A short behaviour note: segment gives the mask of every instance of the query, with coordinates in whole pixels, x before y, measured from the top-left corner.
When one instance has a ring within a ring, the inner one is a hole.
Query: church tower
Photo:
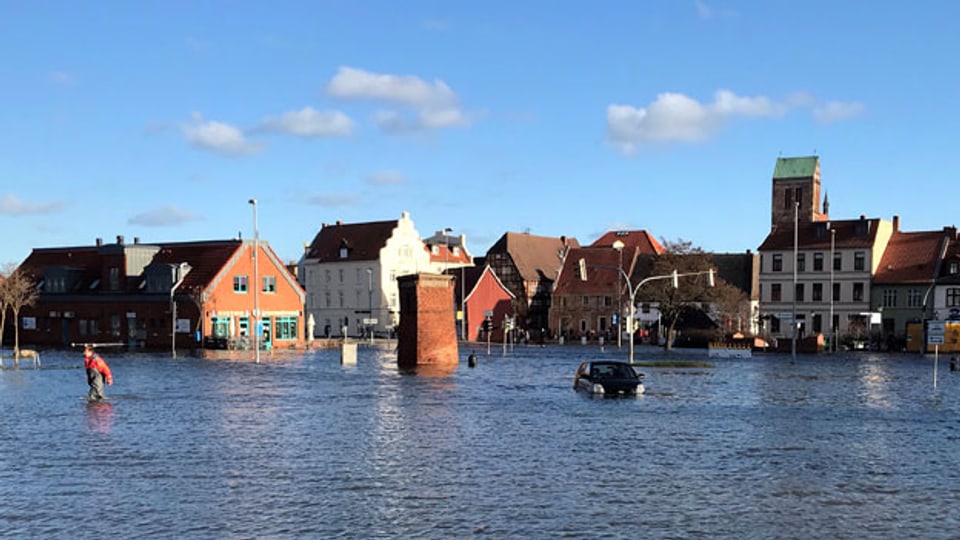
[[[822,213],[819,208],[821,192],[819,156],[807,156],[805,157],[777,158],[776,164],[772,180],[772,189],[771,210],[772,220],[771,225],[775,226],[779,224],[793,226],[795,206],[799,201],[798,219],[801,222],[828,221],[826,204]]]

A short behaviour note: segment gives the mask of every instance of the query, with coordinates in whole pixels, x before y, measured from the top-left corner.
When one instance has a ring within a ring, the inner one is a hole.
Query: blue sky
[[[777,157],[818,154],[833,219],[900,216],[903,230],[927,230],[955,224],[958,189],[952,157],[956,152],[960,2],[650,0],[646,1],[315,2],[0,2],[0,101],[0,262],[19,262],[35,247],[91,245],[98,236],[112,242],[117,234],[150,242],[253,237],[251,198],[258,198],[259,233],[283,259],[297,259],[323,223],[391,220],[408,210],[423,237],[446,227],[467,236],[467,247],[478,256],[506,231],[574,237],[587,244],[610,229],[646,229],[659,238],[688,240],[712,252],[756,250],[770,227],[770,180]]]

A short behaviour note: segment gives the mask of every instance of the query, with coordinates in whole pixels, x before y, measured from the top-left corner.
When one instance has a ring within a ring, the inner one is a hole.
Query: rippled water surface
[[[104,403],[88,405],[81,354],[47,352],[42,369],[0,369],[0,537],[48,538],[165,536],[209,538],[906,538],[956,538],[960,517],[960,373],[949,372],[943,357],[935,389],[931,357],[870,355],[821,357],[758,356],[748,361],[716,361],[711,368],[645,368],[647,395],[633,399],[592,399],[572,391],[572,374],[581,359],[625,359],[625,352],[570,346],[493,351],[461,349],[463,360],[454,372],[429,376],[398,373],[392,352],[361,348],[357,366],[341,367],[337,350],[269,358],[256,365],[247,358],[212,360],[104,352],[117,380]],[[663,359],[663,353],[643,352],[638,361]],[[480,365],[468,369],[465,357],[476,351]],[[674,353],[669,359],[706,360]]]

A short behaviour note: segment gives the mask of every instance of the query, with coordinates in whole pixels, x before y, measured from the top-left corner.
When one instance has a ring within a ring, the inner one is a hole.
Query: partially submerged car
[[[618,396],[622,395],[633,396],[643,394],[645,389],[643,383],[644,377],[642,373],[637,373],[629,363],[615,361],[586,361],[581,363],[576,372],[574,379],[574,389],[578,391],[584,391],[592,395],[603,396]]]

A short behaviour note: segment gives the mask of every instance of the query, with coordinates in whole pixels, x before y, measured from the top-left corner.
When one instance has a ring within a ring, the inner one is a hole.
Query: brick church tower
[[[776,164],[772,180],[772,191],[771,208],[772,226],[783,225],[793,226],[795,206],[799,201],[798,221],[805,222],[828,221],[829,203],[824,199],[823,212],[820,211],[821,184],[819,156],[807,156],[805,157],[777,158]]]

